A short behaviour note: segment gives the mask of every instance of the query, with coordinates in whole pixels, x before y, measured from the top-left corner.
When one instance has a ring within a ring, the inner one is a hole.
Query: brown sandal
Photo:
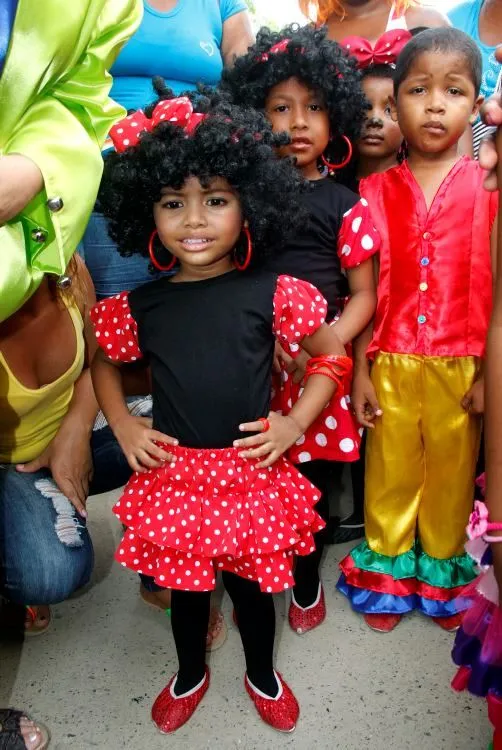
[[[34,605],[32,606],[26,606],[26,616],[24,634],[28,637],[35,637],[44,634],[49,629],[51,622],[51,610],[47,605],[47,614],[41,614],[38,606]]]

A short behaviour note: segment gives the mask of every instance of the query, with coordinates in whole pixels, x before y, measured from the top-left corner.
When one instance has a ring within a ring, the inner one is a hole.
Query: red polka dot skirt
[[[305,433],[288,452],[288,459],[295,464],[299,464],[321,459],[333,461],[350,462],[358,460],[362,430],[360,431],[356,420],[350,407],[351,377],[344,384],[343,393],[336,392],[319,416]],[[294,383],[288,372],[283,371],[275,378],[272,408],[287,416],[293,406],[298,400],[303,390],[302,383]]]
[[[294,555],[307,555],[314,551],[313,533],[323,529],[324,523],[313,509],[319,499],[319,492],[284,457],[267,469],[257,469],[256,462],[242,459],[235,448],[221,450],[176,448],[169,446],[168,450],[176,456],[176,461],[161,468],[133,475],[113,510],[127,529],[115,557],[122,565],[140,573],[154,577],[156,583],[163,587],[191,591],[207,591],[215,588],[217,570],[225,570],[258,582],[262,591],[272,594],[294,586],[292,570]]]

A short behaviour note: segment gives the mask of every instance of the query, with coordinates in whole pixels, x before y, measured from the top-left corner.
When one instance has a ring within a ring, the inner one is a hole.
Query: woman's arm
[[[502,272],[502,222],[501,218],[502,204],[499,203],[497,231],[497,267],[499,272],[496,277],[494,309],[488,336],[486,364],[485,368],[486,396],[485,435],[486,445],[486,498],[492,522],[502,522],[502,399],[501,395],[502,373]],[[499,588],[499,597],[502,593],[502,543],[492,545],[495,574]],[[500,127],[497,136],[497,150],[500,159],[502,156],[502,131]],[[502,166],[499,161],[498,176],[502,180]]]
[[[122,114],[121,108],[108,97],[112,81],[108,71],[120,49],[141,21],[142,5],[139,0],[107,0],[93,30],[82,12],[82,38],[90,37],[88,43],[77,63],[55,82],[45,87],[42,94],[35,96],[9,133],[0,160],[0,225],[16,217],[23,223],[26,248],[22,248],[14,258],[3,253],[3,264],[0,282],[0,320],[4,320],[22,305],[37,288],[45,273],[62,274],[83,233],[96,197],[102,170],[101,148],[110,127]],[[20,275],[19,266],[21,261],[27,268]],[[33,227],[38,228],[37,236],[33,237]]]
[[[229,68],[233,66],[236,57],[240,56],[246,53],[249,47],[253,45],[255,38],[252,29],[248,11],[240,11],[224,21],[223,26],[223,34],[221,46],[221,52],[225,67]]]

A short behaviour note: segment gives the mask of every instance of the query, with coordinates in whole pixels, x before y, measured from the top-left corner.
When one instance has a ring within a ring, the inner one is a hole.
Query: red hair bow
[[[391,64],[395,64],[398,57],[403,48],[412,37],[411,33],[406,30],[396,29],[384,33],[376,42],[374,48],[367,39],[355,36],[350,36],[341,41],[340,45],[347,50],[349,54],[357,59],[359,68],[366,68],[374,65]]]
[[[260,62],[264,62],[268,61],[270,54],[276,54],[281,53],[285,53],[291,40],[287,38],[285,38],[271,47],[268,52],[263,53],[260,58]]]
[[[141,109],[132,113],[112,127],[110,131],[110,137],[113,142],[116,151],[120,153],[130,147],[138,144],[141,135],[145,132],[150,132],[161,123],[168,122],[179,126],[184,129],[187,135],[192,135],[196,128],[205,117],[204,114],[194,112],[192,103],[188,97],[179,97],[173,99],[160,101],[155,107],[149,119]]]

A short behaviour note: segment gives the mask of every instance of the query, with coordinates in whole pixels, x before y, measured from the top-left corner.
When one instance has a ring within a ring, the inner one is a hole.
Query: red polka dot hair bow
[[[259,59],[262,62],[268,62],[270,54],[275,54],[282,53],[286,52],[288,47],[291,40],[286,38],[275,44],[266,52],[261,55]]]
[[[141,109],[132,113],[112,127],[110,131],[110,137],[117,152],[121,153],[130,147],[138,144],[141,135],[145,132],[150,132],[161,123],[168,122],[183,128],[187,135],[192,135],[196,128],[205,117],[203,113],[195,113],[189,97],[179,97],[174,99],[160,101],[155,107],[149,119]]]
[[[374,48],[368,40],[362,37],[350,36],[341,41],[340,45],[347,50],[349,54],[357,59],[358,63],[358,67],[363,69],[376,65],[395,65],[397,58],[404,47],[412,37],[411,33],[406,30],[396,29],[384,33],[376,42]]]

